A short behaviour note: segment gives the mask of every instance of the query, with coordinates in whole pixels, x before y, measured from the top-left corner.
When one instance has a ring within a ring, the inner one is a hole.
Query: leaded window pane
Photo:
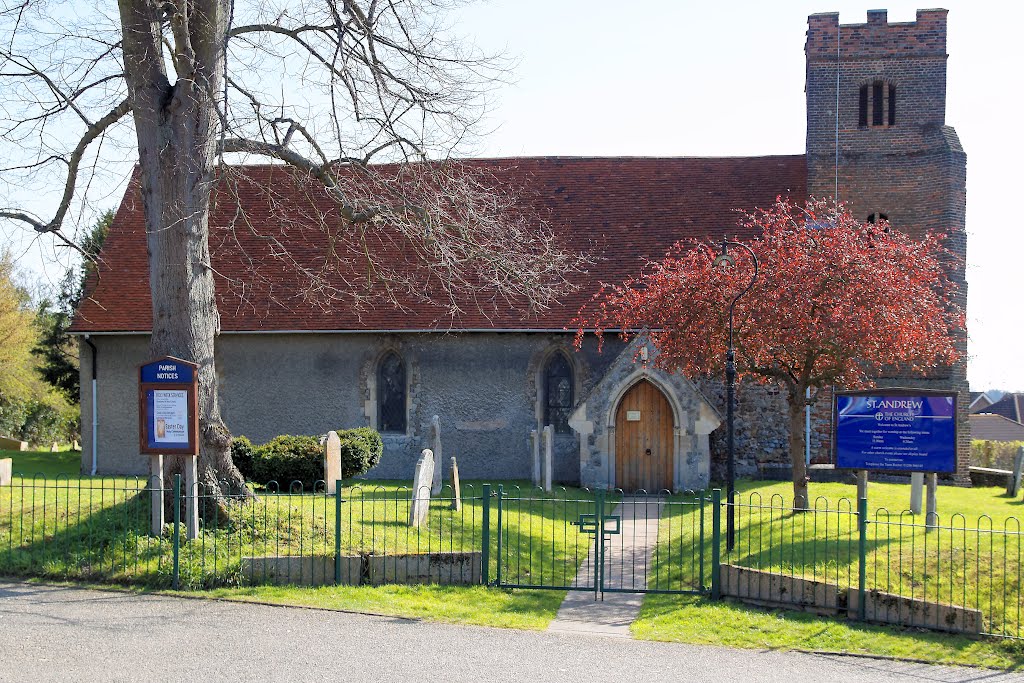
[[[564,434],[571,433],[568,421],[573,405],[573,385],[571,369],[567,360],[561,353],[557,353],[549,361],[545,369],[544,394],[544,425],[552,425],[555,432]]]
[[[406,429],[406,376],[404,363],[396,353],[388,353],[382,360],[378,369],[377,388],[378,410],[378,429],[382,432],[399,432],[404,433]]]

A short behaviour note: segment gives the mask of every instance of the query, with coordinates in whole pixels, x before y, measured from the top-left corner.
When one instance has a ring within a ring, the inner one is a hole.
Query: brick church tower
[[[869,10],[866,24],[840,25],[837,12],[809,16],[806,46],[807,158],[808,193],[816,197],[837,196],[860,220],[888,219],[895,228],[915,236],[930,231],[947,233],[947,247],[959,257],[959,262],[951,265],[953,277],[960,285],[960,304],[966,311],[965,257],[966,158],[954,128],[945,124],[947,11],[943,9],[918,10],[915,22],[889,23],[885,10]],[[966,361],[926,382],[892,378],[884,383],[960,390],[959,418],[958,479],[965,480],[969,461],[969,433]]]

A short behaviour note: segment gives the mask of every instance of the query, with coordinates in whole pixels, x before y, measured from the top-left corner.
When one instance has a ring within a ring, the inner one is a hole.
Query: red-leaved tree
[[[930,370],[956,362],[960,356],[957,342],[965,334],[965,315],[955,302],[956,284],[948,277],[954,257],[942,244],[943,235],[930,234],[916,240],[883,223],[862,225],[844,207],[825,200],[812,200],[802,207],[780,198],[774,206],[741,215],[740,231],[758,236],[746,242],[761,262],[757,281],[735,306],[735,345],[738,377],[784,386],[788,399],[789,449],[793,467],[794,509],[807,508],[808,494],[802,423],[803,407],[816,401],[820,389],[834,385],[848,390],[872,386],[877,376],[896,367],[906,373],[926,375]],[[624,339],[646,330],[659,352],[656,363],[664,369],[696,377],[723,373],[728,339],[728,309],[735,296],[750,282],[753,263],[741,249],[735,252],[735,265],[713,266],[719,248],[712,243],[677,243],[660,262],[651,263],[641,275],[616,285],[605,285],[578,317],[577,343],[587,329],[595,329],[599,337],[608,329],[624,330]]]

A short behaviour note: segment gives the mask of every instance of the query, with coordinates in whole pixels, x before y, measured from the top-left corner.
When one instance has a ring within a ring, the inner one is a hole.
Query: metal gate
[[[624,494],[620,491],[561,490],[555,493],[498,486],[485,510],[485,517],[497,517],[486,524],[485,563],[494,567],[493,583],[501,587],[616,592],[702,593],[710,590],[710,568],[714,508],[711,495],[702,493],[676,494]]]

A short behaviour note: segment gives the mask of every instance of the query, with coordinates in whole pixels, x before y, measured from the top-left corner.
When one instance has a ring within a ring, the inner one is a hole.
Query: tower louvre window
[[[868,216],[867,223],[874,224],[881,221],[888,221],[888,216],[884,213],[873,213]]]
[[[896,125],[896,90],[895,85],[882,80],[877,80],[860,86],[858,108],[858,124],[862,127],[883,127]]]
[[[883,97],[883,84],[877,81],[873,84],[872,91],[872,126],[881,126],[884,121],[883,108],[884,104]]]

